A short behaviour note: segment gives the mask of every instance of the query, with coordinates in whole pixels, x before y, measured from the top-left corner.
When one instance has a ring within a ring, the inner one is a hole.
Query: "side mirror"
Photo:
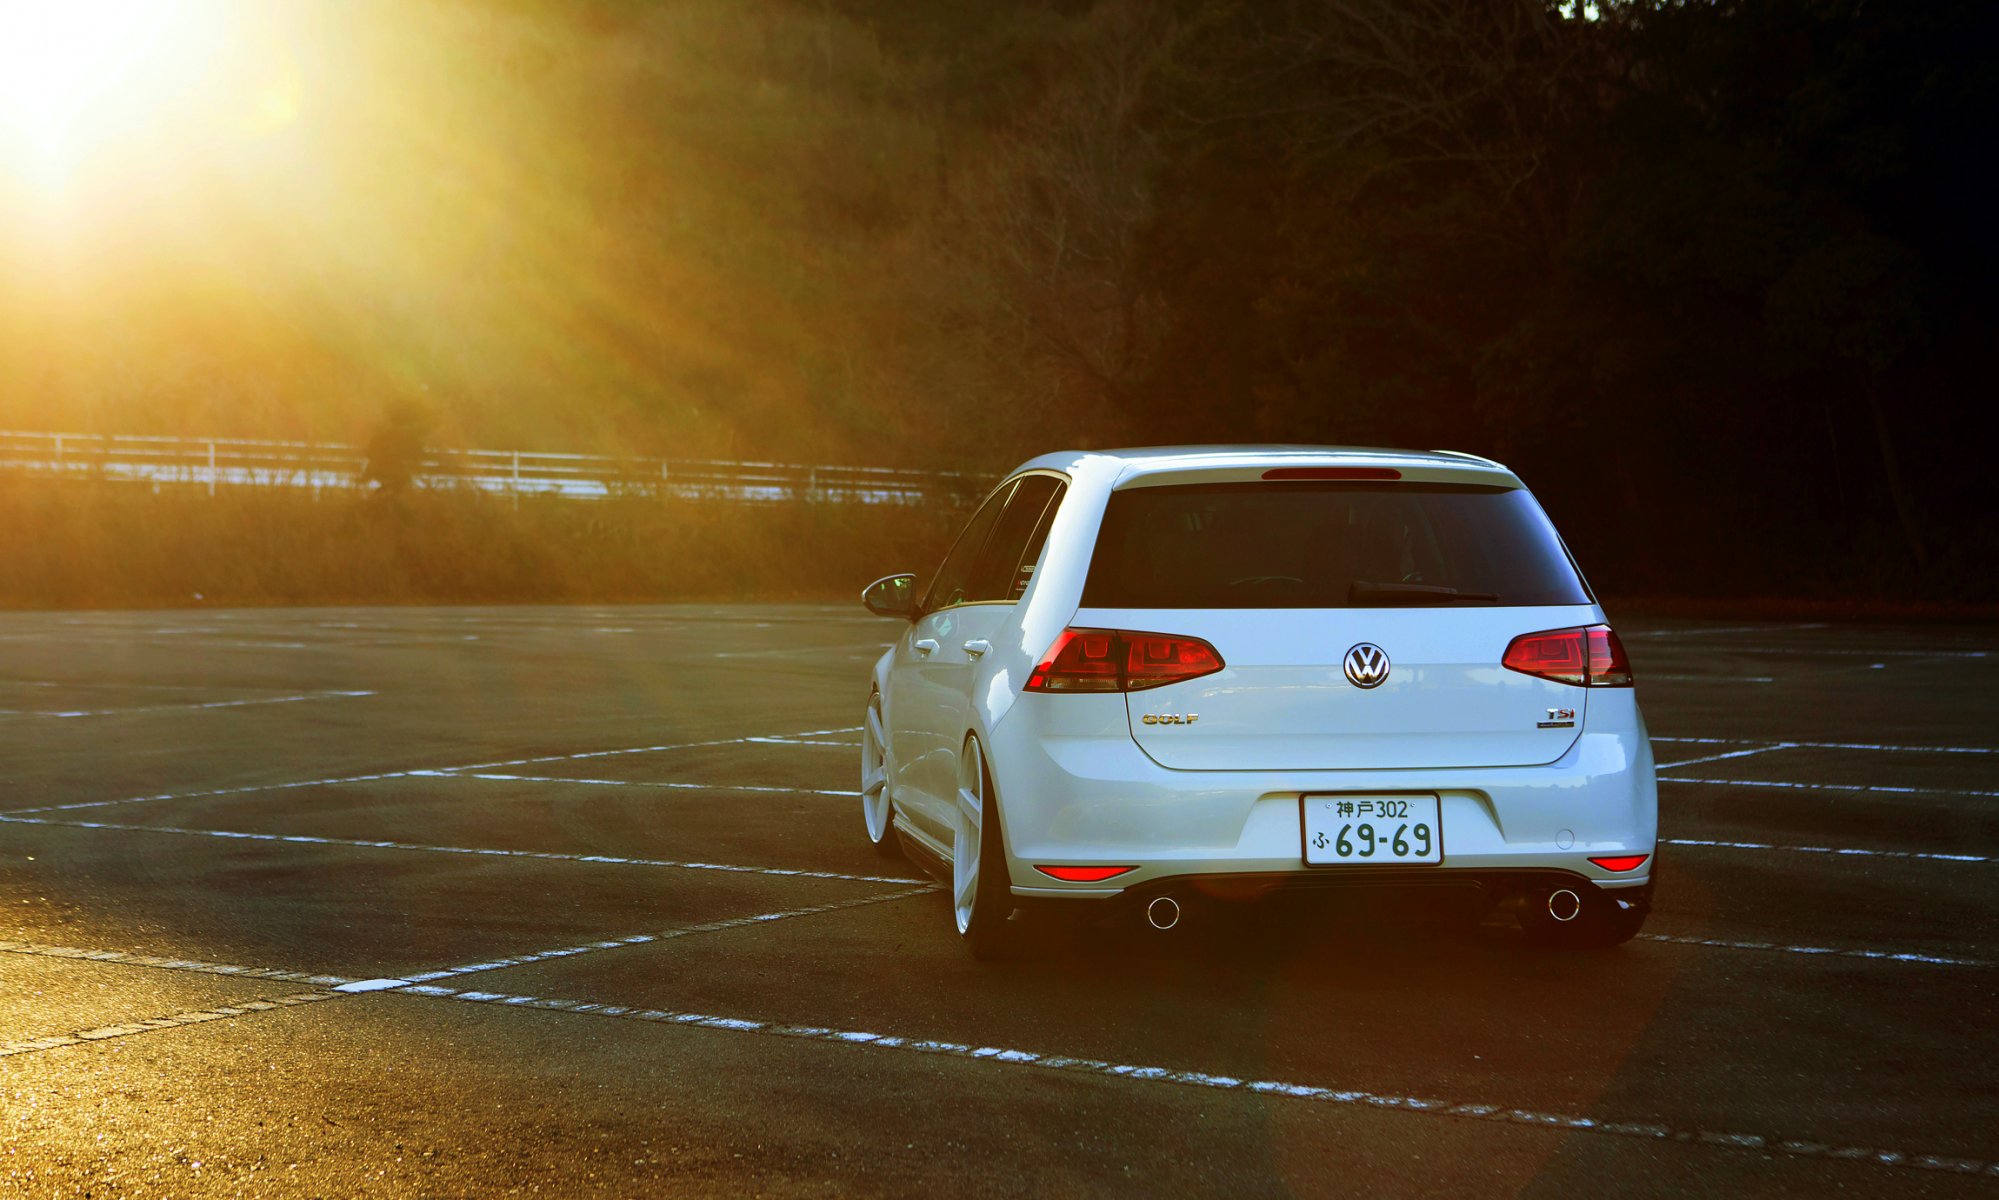
[[[881,578],[867,586],[862,593],[862,604],[875,615],[913,619],[915,615],[916,601],[915,587],[916,577],[912,574],[899,574]]]

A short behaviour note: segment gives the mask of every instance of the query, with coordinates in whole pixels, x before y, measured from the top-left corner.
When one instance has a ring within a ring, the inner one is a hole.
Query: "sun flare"
[[[161,116],[199,95],[221,56],[227,30],[217,0],[0,0],[0,172],[57,182],[83,161],[122,141],[144,138]]]

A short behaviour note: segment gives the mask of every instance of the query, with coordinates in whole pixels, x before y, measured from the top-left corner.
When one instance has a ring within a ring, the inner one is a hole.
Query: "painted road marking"
[[[284,704],[323,699],[368,697],[378,694],[371,691],[324,691],[293,695],[192,703],[150,705],[120,708],[88,710],[56,710],[15,712],[10,715],[52,718],[81,718],[175,711],[234,708],[263,705]]]
[[[1775,744],[1747,749],[1721,753],[1658,765],[1655,769],[1661,771],[1709,762],[1740,758],[1766,753],[1775,750],[1794,748],[1794,743],[1779,742]]]
[[[396,993],[508,1008],[534,1009],[834,1044],[859,1048],[926,1054],[1068,1073],[1238,1092],[1277,1098],[1507,1124],[1569,1132],[1642,1138],[1656,1141],[1759,1151],[1777,1156],[1814,1158],[1971,1175],[1999,1175],[1999,1161],[1874,1148],[1841,1146],[1773,1135],[1679,1129],[1662,1123],[1611,1121],[1578,1114],[1270,1080],[1255,1080],[1229,1075],[1151,1065],[1130,1064],[1032,1051],[681,1011],[636,1008],[614,1004],[419,985]]]
[[[336,987],[354,982],[347,977],[260,967],[250,967],[178,958],[79,948],[0,939],[0,952],[125,965],[242,978],[268,979],[330,987]]]
[[[337,986],[331,990],[341,993],[355,994],[394,989],[406,985],[408,981],[396,978],[373,978],[362,980],[358,980]]]
[[[400,979],[361,981],[338,990],[388,990],[442,979],[520,966],[536,962],[666,941],[699,934],[756,926],[801,917],[874,905],[939,891],[937,885],[925,885],[874,896],[847,899],[811,906],[712,921],[694,925],[673,927],[656,932],[595,941],[526,954],[487,959],[456,967],[411,974]]]
[[[188,792],[171,793],[15,809],[0,814],[0,819],[27,814],[68,811],[116,805],[160,801],[194,799],[236,795],[402,778],[411,774],[405,771],[380,773]]]
[[[1992,651],[1875,649],[1871,650],[1804,646],[1792,647],[1734,646],[1729,648],[1729,653],[1745,655],[1763,654],[1824,655],[1875,658],[1889,657],[1904,658],[1948,658],[1981,660],[1994,656]]]
[[[741,792],[828,796],[853,798],[860,794],[856,791],[765,785],[712,784],[671,781],[645,781],[573,777],[555,777],[475,772],[438,771],[411,773],[438,777],[492,781],[548,783],[656,789],[669,789],[708,792]]]
[[[800,869],[606,855],[437,845],[386,840],[348,839],[327,836],[199,829],[171,826],[55,819],[8,813],[0,814],[0,822],[55,827],[169,834],[226,839],[505,857],[692,870],[701,870],[855,882],[918,883],[916,879]],[[1988,855],[1829,846],[1787,845],[1742,841],[1680,838],[1661,838],[1658,844],[1682,846],[1986,864],[1999,859]],[[622,781],[559,780],[503,776],[532,782],[605,783],[620,786],[733,790],[692,784],[633,784]],[[796,793],[798,789],[749,789]],[[851,796],[857,793],[802,793]],[[485,776],[444,776],[454,778],[490,778]]]
[[[234,682],[223,684],[210,683],[190,684],[145,683],[114,680],[71,680],[55,681],[6,678],[0,680],[0,687],[10,686],[62,688],[124,691],[139,690],[183,692],[190,691],[224,692],[287,692],[287,688]]]
[[[414,770],[391,771],[270,784],[89,801],[13,809],[10,813],[23,814],[69,811],[122,804],[206,798],[404,778],[487,771],[496,768],[744,744],[788,744],[860,732],[857,726],[775,735],[755,735],[705,741],[622,748]],[[1997,754],[1999,748],[1798,741],[1784,743],[1786,748],[1841,749],[1920,753]],[[1758,746],[1766,743],[1743,739],[1680,737],[1653,737],[1653,743]],[[1943,793],[1938,794],[1985,796],[1991,793]],[[1681,780],[1676,782],[1728,782],[1724,781]],[[830,794],[849,796],[857,793],[838,792]],[[1810,787],[1831,787],[1827,785],[1796,785]],[[604,784],[618,781],[586,781]]]
[[[7,810],[0,815],[57,812],[134,803],[206,798],[404,778],[421,775],[446,775],[457,772],[540,763],[741,744],[751,741],[751,736],[700,742],[626,748],[450,767],[394,771],[280,783],[79,802]],[[810,731],[782,736],[804,738],[859,732],[861,726]]]
[[[1831,784],[1781,781],[1669,777],[1661,775],[1657,782],[1818,791],[1828,791],[1927,796],[1941,796],[1975,798],[1999,798],[1999,791],[1969,790],[1865,784]]]
[[[1972,754],[1999,754],[1999,748],[1988,747],[1931,746],[1841,742],[1783,741],[1782,746],[1797,748],[1891,752],[1906,753]],[[1731,745],[1746,746],[1766,744],[1773,739],[1746,739],[1703,737],[1655,737],[1649,739],[1654,743],[1664,743],[1702,745]]]
[[[783,735],[755,735],[689,743],[624,748],[486,762],[436,769],[442,772],[478,771],[551,762],[574,761],[597,758],[744,744],[753,740],[758,736],[779,736],[795,738],[812,738],[860,731],[860,726],[822,729]]]
[[[1989,968],[1999,965],[1987,960],[1903,951],[1793,945],[1757,941],[1721,939],[1654,933],[1640,933],[1637,939],[1667,944],[1826,957],[1837,957],[1921,965],[1979,968]]]
[[[1969,863],[1991,863],[1999,859],[1985,855],[1801,845],[1780,845],[1756,842],[1672,838],[1659,840],[1661,844],[1701,847],[1834,855],[1890,858]]]
[[[0,1044],[0,1057],[37,1052],[155,1031],[228,1019],[337,998],[334,992],[310,991],[263,999],[249,1000],[210,1009],[191,1010],[156,1018],[59,1035]]]
[[[128,649],[138,640],[138,634],[120,632],[114,628],[104,627],[102,633],[93,632],[88,634],[41,632],[18,632],[0,633],[0,640],[71,644],[91,646],[97,645]],[[164,644],[165,648],[198,650],[255,648],[260,649],[300,649],[329,648],[330,644],[313,646],[303,642],[227,640],[203,638],[185,642]],[[137,631],[149,635],[151,631]]]
[[[1714,628],[1690,627],[1652,630],[1619,635],[1625,637],[1667,637],[1706,636],[1752,632],[1781,632],[1797,630],[1814,630],[1828,628],[1826,623],[1758,625]]]
[[[55,827],[142,832],[226,839],[466,855],[489,856],[616,865],[622,865],[866,883],[919,884],[925,881],[906,877],[888,877],[803,869],[654,859],[606,855],[436,845],[380,840],[365,840],[305,835],[288,835],[133,824],[59,820],[0,813],[0,822]]]

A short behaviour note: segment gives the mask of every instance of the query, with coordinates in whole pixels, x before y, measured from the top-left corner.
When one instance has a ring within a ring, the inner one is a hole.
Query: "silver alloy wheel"
[[[957,929],[962,936],[970,929],[979,888],[985,791],[985,775],[982,750],[976,737],[967,740],[959,761],[957,800],[957,818],[953,846],[953,881],[952,892]]]
[[[870,695],[863,732],[862,749],[861,799],[868,837],[878,848],[892,840],[892,807],[888,785],[885,731],[879,692]]]

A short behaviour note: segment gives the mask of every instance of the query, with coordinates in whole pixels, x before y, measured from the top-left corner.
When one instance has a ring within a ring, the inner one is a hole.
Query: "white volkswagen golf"
[[[995,951],[1021,908],[1122,903],[1169,929],[1194,900],[1253,898],[1278,889],[1376,885],[1467,888],[1510,907],[1535,941],[1571,948],[1613,946],[1636,934],[1650,906],[1657,826],[1653,760],[1624,651],[1540,505],[1505,466],[1466,454],[1337,448],[1216,446],[1050,454],[1025,463],[990,494],[921,592],[913,575],[886,576],[863,593],[869,610],[910,624],[874,667],[863,736],[862,793],[867,836],[882,853],[902,852],[949,884],[958,931],[976,955]]]

